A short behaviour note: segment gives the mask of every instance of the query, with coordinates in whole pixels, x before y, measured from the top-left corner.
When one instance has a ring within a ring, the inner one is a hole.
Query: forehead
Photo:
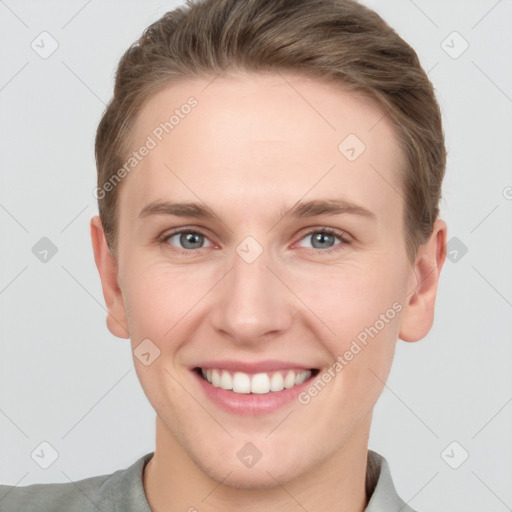
[[[212,77],[178,82],[165,88],[150,99],[140,112],[131,137],[131,151],[146,145],[151,148],[126,180],[126,192],[122,192],[120,202],[140,210],[147,202],[159,200],[205,200],[215,211],[216,207],[256,209],[264,198],[266,206],[292,204],[303,197],[339,196],[364,205],[384,216],[383,221],[396,221],[402,207],[400,171],[403,164],[401,152],[389,120],[375,103],[329,82],[292,74],[276,73],[242,73],[229,77]],[[396,205],[391,213],[390,204]]]

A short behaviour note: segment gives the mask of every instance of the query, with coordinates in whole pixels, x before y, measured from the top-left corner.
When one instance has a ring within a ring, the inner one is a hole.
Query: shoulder
[[[0,485],[0,509],[4,512],[24,511],[28,512],[63,511],[73,512],[94,510],[101,507],[100,489],[110,475],[104,475],[74,482],[64,483],[34,484],[22,487]]]
[[[92,477],[77,481],[64,483],[34,484],[22,487],[4,485],[0,485],[0,511],[5,512],[83,512],[96,511],[108,512],[116,510],[120,503],[124,501],[122,510],[129,512],[133,510],[145,510],[146,501],[143,489],[142,478],[142,472],[144,465],[150,460],[152,453],[138,459],[131,467],[110,474]]]
[[[59,484],[55,483],[49,484],[34,484],[22,487],[0,485],[0,507],[3,512],[25,511],[29,512],[58,511],[65,510],[70,512],[91,510],[95,508],[94,504],[99,501],[98,492],[108,476],[102,476],[85,479],[81,481]]]

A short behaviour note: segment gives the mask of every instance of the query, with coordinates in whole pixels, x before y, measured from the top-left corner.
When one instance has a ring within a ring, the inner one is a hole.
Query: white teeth
[[[265,373],[256,374],[252,377],[251,384],[251,392],[258,394],[267,394],[270,390],[270,381],[269,376]]]
[[[283,378],[283,372],[278,371],[271,374],[267,373],[249,374],[242,372],[236,372],[233,374],[226,370],[214,369],[201,369],[202,376],[214,386],[227,390],[231,390],[236,393],[243,394],[266,394],[270,392],[278,392],[284,389],[289,389],[306,381],[311,375],[311,371],[301,371],[287,370]]]
[[[250,393],[251,389],[251,380],[249,375],[241,372],[235,372],[233,376],[233,384],[232,388],[234,392],[239,393]]]
[[[311,372],[300,372],[302,373],[297,373],[295,376],[295,385],[298,385],[305,381],[311,374]]]
[[[282,391],[284,388],[284,380],[281,373],[277,372],[272,375],[272,377],[270,380],[270,390],[274,392],[278,391]]]
[[[287,374],[284,380],[284,387],[287,389],[292,388],[295,384],[295,374],[294,372],[290,370]]]
[[[229,372],[225,370],[223,370],[221,375],[219,388],[220,387],[227,390],[231,390],[233,387],[233,380]]]

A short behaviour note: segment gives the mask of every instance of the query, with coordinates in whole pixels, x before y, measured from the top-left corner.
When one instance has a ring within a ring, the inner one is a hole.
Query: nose
[[[217,288],[214,306],[210,317],[214,328],[224,336],[229,336],[232,342],[242,346],[262,346],[267,342],[278,337],[291,327],[296,306],[293,302],[293,293],[283,284],[283,280],[272,264],[267,258],[265,251],[254,261],[249,263],[237,254],[233,257],[233,266]]]

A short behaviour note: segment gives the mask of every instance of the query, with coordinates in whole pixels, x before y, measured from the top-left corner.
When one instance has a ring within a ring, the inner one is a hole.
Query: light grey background
[[[13,485],[76,480],[124,468],[154,448],[154,414],[135,376],[128,341],[114,338],[106,328],[102,293],[91,251],[88,222],[97,209],[92,192],[95,185],[94,133],[102,111],[111,94],[114,69],[123,51],[138,37],[144,28],[180,2],[144,1],[24,1],[0,0],[0,72],[1,144],[0,220],[1,226],[0,317],[0,482]],[[449,228],[449,240],[456,236],[467,249],[466,255],[451,242],[458,261],[447,261],[442,273],[434,329],[419,343],[398,342],[395,364],[375,410],[370,447],[387,457],[400,496],[421,512],[500,512],[512,509],[512,350],[511,335],[512,289],[512,199],[512,4],[510,0],[453,1],[371,0],[364,2],[378,11],[417,51],[436,88],[443,113],[449,156],[441,210]],[[60,454],[48,469],[42,469],[30,455],[45,440]],[[58,50],[43,60],[30,45],[45,30],[58,42]],[[31,250],[43,236],[54,242],[59,251],[44,264]],[[451,468],[462,456],[465,449],[470,457],[457,469]],[[455,59],[467,41],[469,48]]]

